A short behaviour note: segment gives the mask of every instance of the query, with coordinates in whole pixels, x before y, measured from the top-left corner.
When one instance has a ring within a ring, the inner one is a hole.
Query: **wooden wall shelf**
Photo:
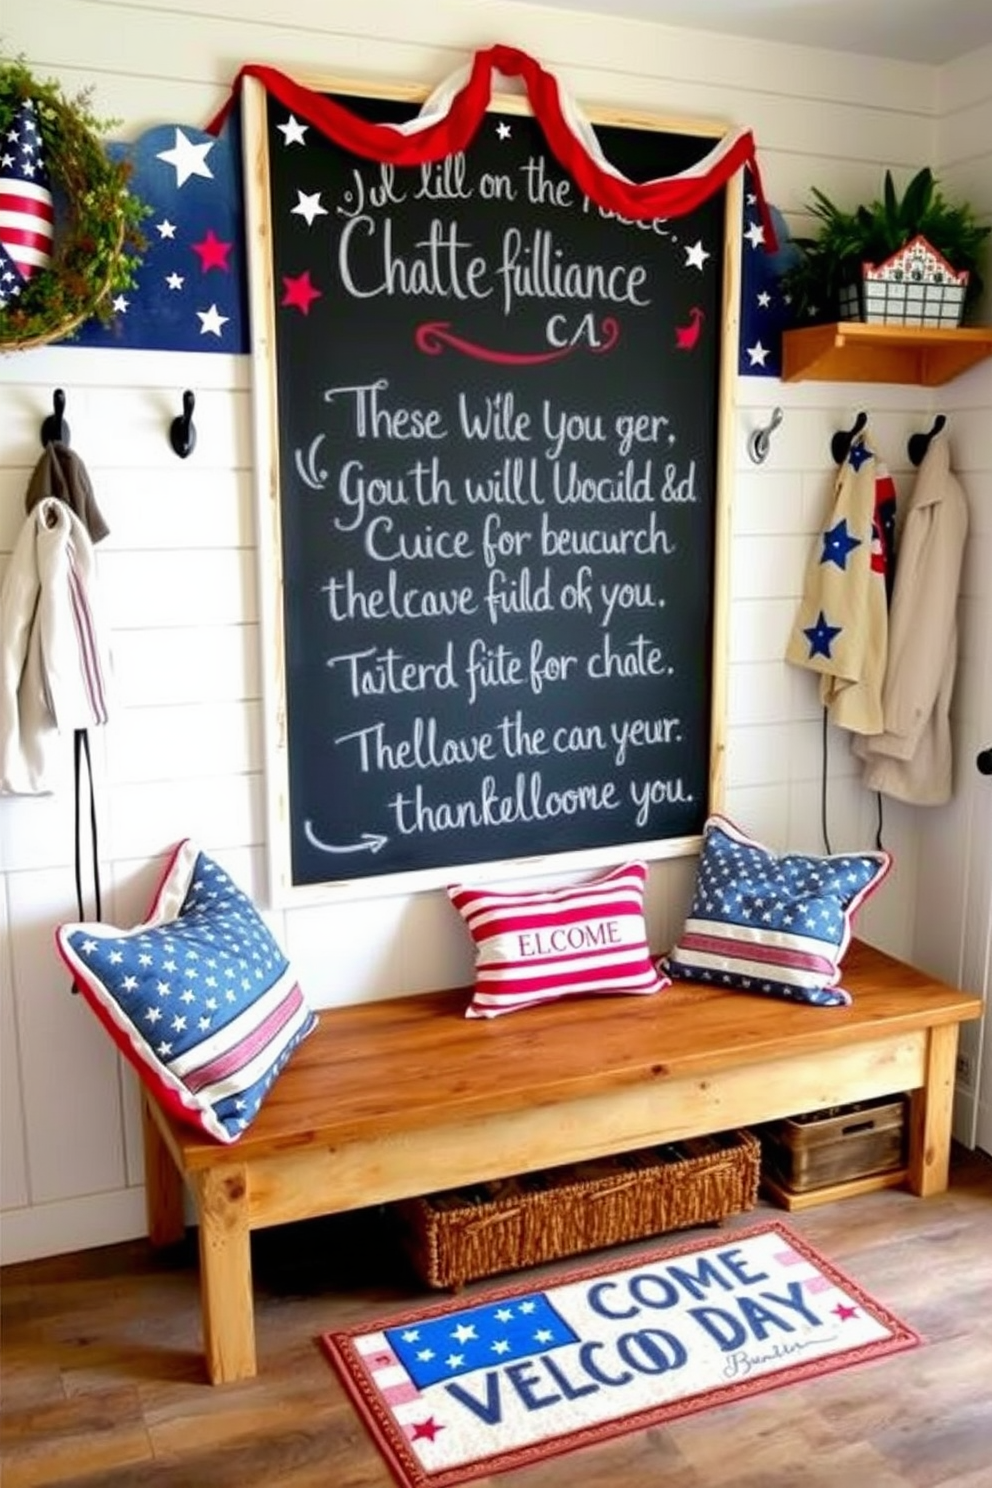
[[[937,386],[948,382],[992,354],[992,327],[942,329],[880,325],[852,321],[840,322],[787,331],[783,337],[783,381],[813,380],[911,384]]]

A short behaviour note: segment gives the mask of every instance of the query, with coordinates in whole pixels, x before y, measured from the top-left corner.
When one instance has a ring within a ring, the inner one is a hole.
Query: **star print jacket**
[[[863,779],[870,788],[915,805],[943,805],[952,794],[952,745],[950,711],[957,656],[957,599],[968,528],[968,504],[963,488],[951,471],[948,439],[940,434],[931,441],[904,515],[889,625],[888,657],[883,690],[883,730],[869,739],[856,741],[855,750],[865,761]]]
[[[67,763],[65,752],[58,749],[60,735],[107,721],[108,651],[97,620],[96,579],[93,545],[82,522],[65,502],[47,496],[34,507],[21,528],[0,592],[0,794],[48,794],[58,786],[60,757]]]
[[[827,518],[808,560],[802,597],[786,650],[787,661],[820,674],[819,697],[832,723],[860,736],[880,733],[883,727],[882,690],[887,658],[888,632],[886,577],[890,562],[889,539],[895,496],[892,479],[863,440],[855,441],[838,474]]]

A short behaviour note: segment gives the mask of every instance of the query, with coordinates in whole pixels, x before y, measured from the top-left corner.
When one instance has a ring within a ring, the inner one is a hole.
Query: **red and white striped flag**
[[[365,158],[400,166],[425,164],[458,153],[471,141],[490,104],[493,74],[520,78],[553,155],[594,204],[633,220],[680,216],[693,211],[746,165],[750,168],[756,208],[764,233],[763,246],[772,253],[778,246],[775,226],[764,194],[751,131],[742,128],[726,133],[701,160],[673,175],[639,183],[626,177],[605,157],[593,126],[559,85],[556,77],[519,49],[499,45],[477,52],[471,64],[449,77],[427,99],[416,117],[402,124],[369,123],[333,99],[309,89],[272,67],[246,63],[237,75],[228,101],[207,127],[210,133],[219,133],[234,104],[241,81],[247,76],[256,77],[275,98],[338,144]]]
[[[43,158],[42,141],[33,101],[25,100],[13,117],[0,142],[0,245],[25,282],[38,269],[47,267],[51,260],[54,212],[48,171]]]

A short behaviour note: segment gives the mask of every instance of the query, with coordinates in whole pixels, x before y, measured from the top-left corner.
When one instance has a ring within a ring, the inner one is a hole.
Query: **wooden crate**
[[[796,1195],[879,1174],[901,1171],[905,1162],[906,1116],[905,1096],[883,1098],[794,1117],[760,1127],[764,1171],[771,1184]]]
[[[395,1206],[410,1257],[423,1280],[433,1287],[456,1288],[473,1279],[527,1267],[581,1252],[599,1249],[675,1229],[713,1223],[754,1206],[760,1177],[760,1143],[749,1131],[735,1131],[696,1138],[652,1148],[403,1201]]]

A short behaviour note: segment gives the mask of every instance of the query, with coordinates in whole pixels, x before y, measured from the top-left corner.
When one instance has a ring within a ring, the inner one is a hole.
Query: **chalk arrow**
[[[302,450],[298,447],[295,452],[295,462],[298,474],[305,484],[314,490],[323,490],[327,479],[327,470],[317,466],[318,451],[325,435],[319,433],[311,443],[305,465]]]
[[[338,854],[366,851],[377,853],[389,842],[388,837],[372,833],[363,833],[359,842],[337,845],[324,842],[315,833],[311,822],[308,818],[304,823],[304,832],[311,845],[323,852]]]

